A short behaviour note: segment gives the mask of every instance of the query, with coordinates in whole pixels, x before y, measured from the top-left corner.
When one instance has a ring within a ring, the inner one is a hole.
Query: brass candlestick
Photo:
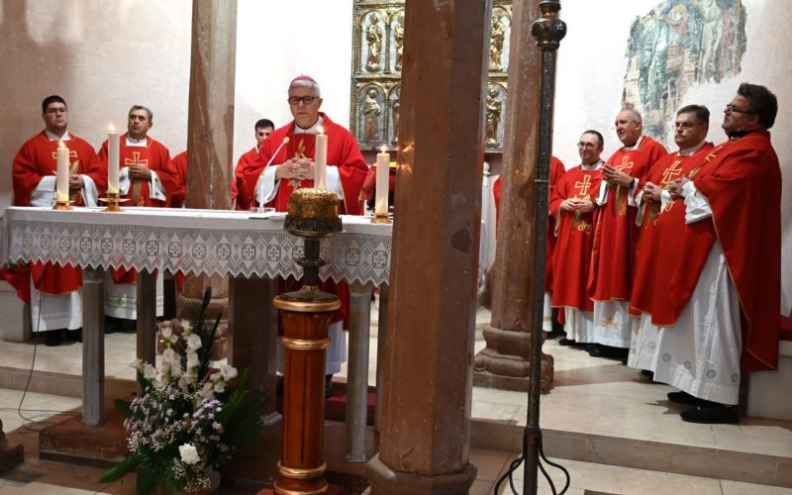
[[[322,291],[319,287],[319,268],[326,263],[320,257],[320,239],[341,231],[342,225],[339,215],[339,201],[337,196],[329,190],[304,188],[296,190],[290,197],[283,229],[304,239],[304,256],[296,262],[303,267],[303,285],[300,290],[279,295],[273,301],[280,312],[283,323],[284,364],[283,397],[283,431],[280,460],[278,464],[279,477],[274,484],[274,493],[281,495],[321,495],[327,492],[328,484],[323,475],[327,464],[323,461],[324,400],[326,349],[330,344],[328,330],[333,314],[341,305],[338,296]]]
[[[371,223],[374,224],[391,224],[392,222],[388,213],[376,213],[372,216]]]
[[[68,199],[64,200],[56,200],[54,207],[53,205],[53,210],[57,210],[62,211],[72,210],[73,208],[71,205],[71,201]]]
[[[107,208],[102,211],[106,212],[115,213],[123,211],[120,207],[120,203],[127,200],[126,198],[122,199],[119,192],[111,193],[108,192],[106,198],[98,198],[103,202],[107,203]]]

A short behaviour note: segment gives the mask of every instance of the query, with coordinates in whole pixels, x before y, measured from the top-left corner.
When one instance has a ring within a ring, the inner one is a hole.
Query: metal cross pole
[[[523,495],[536,495],[538,478],[539,449],[541,444],[541,431],[539,427],[539,408],[542,354],[541,356],[544,287],[545,243],[547,226],[549,165],[552,151],[553,123],[553,104],[555,85],[556,51],[566,32],[566,24],[558,18],[558,13],[561,7],[558,0],[547,0],[539,2],[541,17],[532,23],[532,34],[537,40],[537,45],[542,52],[539,135],[535,185],[536,218],[534,224],[535,253],[533,267],[533,305],[531,343],[530,374],[527,420],[523,441],[524,475]]]

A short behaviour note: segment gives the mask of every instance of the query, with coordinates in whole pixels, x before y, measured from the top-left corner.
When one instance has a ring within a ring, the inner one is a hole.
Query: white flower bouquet
[[[211,325],[205,324],[204,315],[212,293],[207,288],[196,326],[185,320],[181,321],[182,332],[177,336],[170,327],[161,329],[161,340],[164,350],[159,368],[139,361],[134,363],[144,393],[130,402],[117,400],[115,405],[126,418],[124,425],[128,433],[129,457],[101,475],[100,482],[113,482],[137,467],[137,495],[148,495],[158,488],[166,493],[180,492],[195,493],[206,490],[210,482],[207,472],[218,468],[229,461],[239,449],[255,441],[262,427],[260,415],[264,400],[262,392],[248,390],[249,370],[245,370],[238,376],[235,367],[223,364],[212,367],[211,350],[220,317]],[[230,384],[236,378],[236,385]]]

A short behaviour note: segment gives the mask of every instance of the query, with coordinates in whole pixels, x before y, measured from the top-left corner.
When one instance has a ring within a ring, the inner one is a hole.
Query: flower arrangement
[[[224,363],[212,368],[211,352],[220,318],[210,325],[205,322],[204,316],[211,297],[211,289],[206,289],[196,325],[181,319],[182,332],[179,336],[169,328],[161,328],[161,340],[164,350],[159,368],[138,360],[133,364],[144,393],[130,402],[117,399],[116,406],[125,417],[124,426],[128,433],[128,458],[105,472],[99,481],[114,482],[138,467],[137,495],[148,495],[158,489],[165,493],[183,492],[196,493],[206,491],[211,483],[208,473],[224,465],[243,447],[255,441],[262,427],[260,412],[264,404],[263,393],[249,390],[249,369],[238,375],[235,368]],[[229,386],[236,377],[236,385]]]

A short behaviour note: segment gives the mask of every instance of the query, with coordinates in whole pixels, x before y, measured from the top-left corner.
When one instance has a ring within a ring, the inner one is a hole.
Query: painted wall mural
[[[687,90],[697,84],[711,81],[718,82],[727,77],[735,76],[741,72],[741,63],[746,47],[745,24],[747,14],[741,0],[667,0],[661,3],[645,16],[636,18],[632,25],[627,47],[628,63],[622,101],[638,105],[644,117],[644,127],[647,133],[665,141],[667,131],[666,123],[673,120],[673,116]]]

